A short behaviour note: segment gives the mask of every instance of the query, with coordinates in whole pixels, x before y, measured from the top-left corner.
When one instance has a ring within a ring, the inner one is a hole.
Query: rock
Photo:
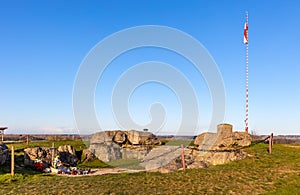
[[[244,132],[232,132],[232,125],[228,124],[220,124],[219,126],[218,124],[218,129],[217,133],[203,133],[197,136],[195,140],[194,139],[194,144],[200,148],[206,150],[222,150],[233,149],[233,148],[249,146],[251,143],[252,138],[251,137],[248,133]]]
[[[71,165],[72,166],[76,166],[77,163],[79,159],[77,158],[76,153],[76,152],[73,146],[69,145],[62,145],[64,146],[59,146],[58,149],[59,156],[61,161],[65,164]]]
[[[154,148],[145,156],[143,160],[140,164],[140,166],[144,167],[147,171],[158,171],[162,173],[165,173],[178,170],[183,168],[182,161],[182,148],[178,146],[161,146]],[[194,158],[191,154],[192,150],[185,148],[184,151],[185,165],[188,166],[194,162]]]
[[[233,145],[234,145],[243,146],[241,147],[249,146],[251,144],[252,140],[252,139],[251,135],[245,132],[234,132],[233,135],[233,143],[234,141]]]
[[[81,158],[82,162],[89,162],[95,159],[97,157],[88,149],[84,149],[82,153],[82,157]]]
[[[181,156],[182,150],[179,146],[162,146],[154,148],[145,156],[140,164],[140,166],[144,167],[147,171],[159,170],[158,169],[168,166],[173,160],[175,162],[177,158]]]
[[[127,159],[131,158],[142,159],[154,145],[158,145],[161,144],[160,140],[156,136],[150,132],[145,132],[133,130],[127,131],[116,130],[112,131],[104,131],[93,134],[90,143],[91,143],[89,149],[94,155],[104,162],[108,162],[115,159]]]
[[[211,149],[215,144],[217,138],[217,134],[208,132],[204,133],[203,133],[197,136],[194,141],[194,145],[198,146],[200,148],[207,150]]]
[[[103,132],[98,132],[92,135],[90,142],[90,144],[95,144],[93,143],[97,144],[101,143],[112,142],[113,140],[114,135],[115,137],[116,131],[101,131]]]
[[[213,149],[221,149],[219,148],[225,149],[224,147],[228,148],[229,147],[231,146],[232,142],[232,125],[228,124],[219,124],[217,128],[217,136],[216,143],[214,145]]]
[[[220,124],[217,129],[217,133],[203,133],[197,136],[194,143],[197,146],[192,149],[191,155],[195,158],[194,163],[191,164],[190,167],[193,168],[212,165],[223,164],[231,161],[238,160],[245,158],[248,155],[240,149],[247,146],[251,145],[251,137],[248,133],[244,132],[232,132],[232,125],[228,124]]]
[[[58,150],[59,153],[65,152],[71,154],[71,155],[75,155],[76,157],[76,152],[73,146],[69,145],[62,145],[64,146],[59,146],[57,150]]]
[[[217,133],[218,137],[222,138],[225,137],[231,136],[232,132],[232,130],[233,126],[229,124],[219,124],[217,127]]]
[[[122,144],[126,142],[127,138],[126,133],[122,131],[116,131],[114,137],[113,136],[113,141],[119,144]]]
[[[78,161],[74,147],[69,145],[64,145],[66,146],[61,146],[60,145],[58,149],[46,148],[48,147],[40,148],[42,147],[28,148],[24,149],[24,165],[33,166],[35,160],[38,159],[42,160],[42,163],[43,161],[45,167],[47,167],[51,166],[52,160],[52,156],[54,157],[57,155],[59,155],[61,161],[65,164],[72,165],[70,166],[75,166]],[[53,151],[55,153],[52,155]]]
[[[100,160],[104,162],[108,162],[112,160],[119,159],[123,158],[122,157],[121,151],[121,147],[117,144],[113,142],[106,142],[104,143],[94,144],[90,145],[89,150]]]
[[[139,145],[141,140],[139,139],[141,139],[141,135],[138,131],[132,130],[127,132],[129,142],[134,145]],[[144,135],[148,136],[146,135],[150,135],[148,132],[144,134]]]
[[[52,152],[54,152],[54,156],[58,154],[57,150],[56,149],[46,148],[36,147],[34,148],[28,148],[24,149],[24,165],[34,166],[33,165],[33,164],[36,159],[40,159],[44,163],[45,167],[49,167],[51,164],[52,156]]]
[[[206,162],[207,163],[211,165],[215,165],[227,163],[231,161],[240,160],[246,157],[248,155],[242,151],[238,151],[240,150],[236,151],[224,151],[208,152],[202,157],[200,161]]]
[[[149,152],[147,148],[143,147],[138,147],[140,148],[122,148],[121,151],[122,155],[122,159],[133,159],[131,158],[138,159],[143,159],[148,153]]]
[[[127,131],[116,130],[112,131],[106,131],[98,132],[92,135],[90,142],[92,144],[97,144],[109,142],[114,142],[121,145],[126,144],[128,141],[130,144],[137,145],[157,145],[161,144],[160,140],[153,134],[150,132],[139,131],[133,130]]]
[[[164,166],[163,166],[156,171],[158,171],[162,173],[166,173],[178,170],[183,169],[182,158],[181,156],[178,157],[172,160],[167,164]],[[184,155],[186,169],[188,167],[194,162],[194,158],[192,156],[188,155]]]
[[[150,132],[139,131],[133,130],[131,130],[127,132],[127,137],[129,142],[134,145],[157,145],[161,143],[156,137],[155,135]]]
[[[9,156],[9,151],[8,147],[4,144],[0,144],[0,165],[6,164],[4,163],[8,160]]]
[[[245,147],[250,145],[252,140],[251,136],[248,133],[244,132],[234,132],[229,136],[219,140],[218,141],[216,144],[220,149],[230,149],[234,148]]]

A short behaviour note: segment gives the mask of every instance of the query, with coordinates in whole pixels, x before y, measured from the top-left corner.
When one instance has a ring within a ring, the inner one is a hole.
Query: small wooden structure
[[[0,127],[1,137],[1,143],[3,143],[4,139],[4,130],[8,129],[8,127]]]

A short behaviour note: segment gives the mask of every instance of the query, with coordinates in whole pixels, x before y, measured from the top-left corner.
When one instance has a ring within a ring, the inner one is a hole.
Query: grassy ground
[[[258,144],[246,149],[251,156],[243,160],[233,162],[223,165],[200,169],[193,169],[185,171],[179,171],[167,174],[153,173],[125,173],[114,175],[75,177],[55,176],[31,172],[20,174],[16,174],[13,178],[8,174],[0,174],[0,194],[300,194],[300,148],[283,145],[274,145],[273,154],[267,154],[268,145],[262,144]]]
[[[75,150],[82,150],[86,148],[86,146],[84,142],[79,140],[74,141],[70,140],[58,141],[50,141],[47,140],[43,141],[31,141],[27,146],[26,143],[19,143],[7,144],[8,147],[11,148],[12,144],[15,148],[15,150],[22,150],[26,148],[39,147],[52,147],[52,143],[54,143],[55,148],[57,148],[61,145],[71,145],[75,147]]]

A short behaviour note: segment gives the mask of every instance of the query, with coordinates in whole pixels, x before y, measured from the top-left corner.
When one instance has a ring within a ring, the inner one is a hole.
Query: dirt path
[[[88,176],[94,176],[99,175],[114,174],[127,173],[131,173],[142,172],[146,170],[133,170],[129,169],[113,168],[104,168],[102,169],[96,169],[92,170],[92,173],[84,175],[74,175],[62,174],[58,174],[56,175],[63,176],[73,177]],[[55,174],[54,172],[53,174]]]

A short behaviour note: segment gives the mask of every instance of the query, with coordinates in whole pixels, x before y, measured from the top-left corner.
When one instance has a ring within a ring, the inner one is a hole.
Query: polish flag
[[[249,24],[245,23],[244,28],[244,42],[243,40],[244,44],[248,44],[248,25]]]

